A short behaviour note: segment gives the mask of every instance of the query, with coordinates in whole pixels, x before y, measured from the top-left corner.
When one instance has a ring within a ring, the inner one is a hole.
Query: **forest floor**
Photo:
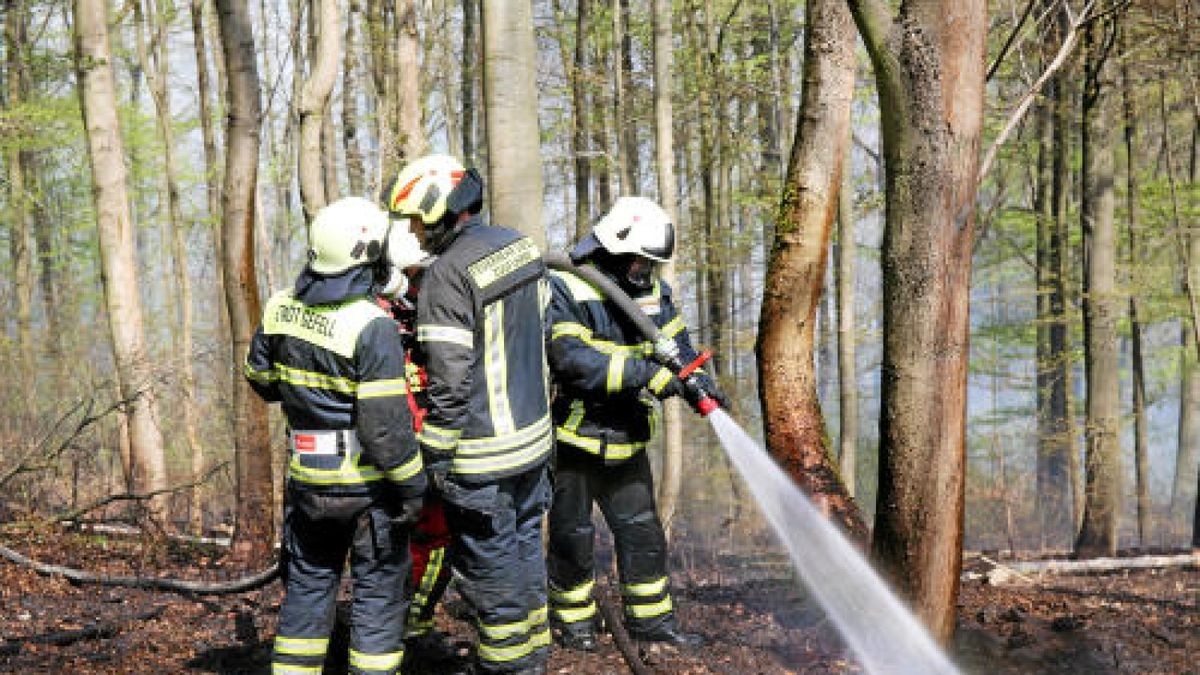
[[[61,578],[41,576],[29,569],[0,560],[0,671],[24,673],[266,673],[269,669],[271,640],[282,591],[278,581],[256,591],[233,596],[195,597],[133,589],[75,585]],[[959,627],[952,658],[968,673],[1200,673],[1200,569],[1193,567],[1139,570],[1100,575],[1043,577],[1036,585],[991,586],[982,581],[964,581],[959,603]],[[654,673],[860,673],[822,613],[807,600],[783,564],[762,560],[751,562],[715,558],[709,569],[694,565],[673,580],[682,624],[707,638],[708,645],[691,651],[657,646],[642,650],[644,661]],[[56,532],[33,535],[0,530],[0,541],[37,560],[112,574],[140,574],[220,581],[240,576],[228,567],[219,548],[153,543],[122,537]],[[610,636],[603,635],[598,652],[585,654],[554,649],[549,672],[592,674],[630,672]],[[461,603],[451,594],[438,616],[438,625],[466,650],[472,633],[461,617]],[[342,672],[335,663],[327,672]]]

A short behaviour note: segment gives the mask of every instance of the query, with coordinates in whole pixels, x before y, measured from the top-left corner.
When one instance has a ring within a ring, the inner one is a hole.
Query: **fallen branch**
[[[1000,585],[1011,582],[1014,577],[1032,581],[1027,574],[1082,574],[1137,569],[1180,567],[1200,567],[1200,554],[1192,553],[1167,556],[1145,556],[1133,558],[1099,558],[1084,560],[1055,560],[1014,562],[1001,565],[985,558],[985,561],[997,566],[986,574],[989,584]]]
[[[74,568],[37,562],[4,545],[0,545],[0,556],[14,563],[31,569],[44,576],[62,576],[73,583],[135,588],[200,595],[236,594],[258,589],[273,581],[280,573],[279,562],[264,570],[229,582],[203,582],[165,578],[99,575]]]
[[[148,535],[145,530],[133,525],[108,522],[63,520],[61,524],[68,528],[76,528],[81,532],[89,532],[98,534],[134,537],[140,537]],[[226,536],[220,537],[198,536],[175,533],[169,533],[165,536],[170,540],[189,545],[206,545],[227,548],[231,547],[231,538]]]
[[[114,637],[129,623],[137,623],[157,618],[165,611],[165,606],[159,606],[152,609],[122,620],[89,625],[79,629],[54,631],[27,638],[24,642],[36,644],[51,644],[57,646],[67,646],[84,640],[107,639]]]

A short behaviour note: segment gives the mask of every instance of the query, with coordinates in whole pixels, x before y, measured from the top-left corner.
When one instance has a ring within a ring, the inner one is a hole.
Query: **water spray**
[[[545,255],[547,266],[574,274],[592,284],[627,316],[654,347],[654,357],[702,394],[695,405],[698,413],[709,420],[725,452],[744,479],[769,523],[787,550],[794,567],[811,595],[816,599],[866,671],[873,674],[958,675],[958,670],[916,619],[845,536],[817,510],[786,473],[781,470],[763,448],[727,414],[694,373],[713,355],[707,350],[690,363],[683,363],[674,340],[663,336],[646,314],[618,285],[594,267],[576,267],[570,259],[558,252]]]

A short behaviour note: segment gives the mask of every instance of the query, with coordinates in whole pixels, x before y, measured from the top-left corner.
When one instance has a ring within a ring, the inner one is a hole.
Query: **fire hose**
[[[676,341],[664,335],[640,307],[619,285],[596,268],[588,266],[576,266],[567,255],[559,252],[548,252],[543,256],[548,267],[573,274],[593,285],[605,298],[609,300],[630,320],[645,339],[653,345],[653,355],[656,361],[671,370],[684,385],[693,392],[694,406],[699,415],[706,417],[715,410],[720,409],[720,404],[714,394],[696,372],[705,362],[712,358],[712,351],[705,350],[695,359],[688,363],[683,363]]]

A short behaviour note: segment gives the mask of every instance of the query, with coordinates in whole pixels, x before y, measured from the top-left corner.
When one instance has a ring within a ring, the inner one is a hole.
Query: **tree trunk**
[[[1128,286],[1131,290],[1128,301],[1128,314],[1130,325],[1132,383],[1131,404],[1135,425],[1134,446],[1138,534],[1139,547],[1147,547],[1150,533],[1153,506],[1149,493],[1149,459],[1145,377],[1142,342],[1142,333],[1137,289],[1141,287],[1141,280],[1138,275],[1141,263],[1141,253],[1137,232],[1139,225],[1139,188],[1137,158],[1136,113],[1128,60],[1121,60],[1121,73],[1127,187],[1126,191],[1129,276]],[[1122,52],[1127,42],[1122,30]]]
[[[28,174],[29,154],[21,150],[19,143],[12,143],[6,153],[10,222],[9,246],[14,302],[11,312],[16,317],[19,360],[16,374],[20,391],[29,391],[33,381],[32,375],[38,371],[35,361],[32,314],[34,284],[32,235],[34,227],[32,205],[26,180]],[[4,34],[7,59],[6,68],[6,105],[11,110],[15,110],[25,101],[29,88],[26,64],[27,18],[23,7],[18,7],[9,2],[4,14]],[[30,401],[23,397],[16,397],[19,405],[27,405]]]
[[[358,28],[360,9],[360,4],[353,0],[348,4],[347,23],[345,37],[345,53],[343,57],[342,110],[342,129],[348,190],[351,195],[362,195],[365,191],[363,156],[358,135],[360,122],[359,103],[359,66],[358,62],[359,48],[359,37]]]
[[[1076,556],[1085,558],[1116,554],[1121,492],[1120,450],[1119,369],[1117,321],[1121,305],[1116,284],[1116,241],[1114,221],[1114,150],[1111,82],[1107,73],[1106,63],[1112,23],[1088,27],[1081,145],[1083,158],[1081,218],[1085,237],[1085,367],[1087,383],[1086,481],[1083,522],[1075,547]]]
[[[824,512],[864,546],[869,536],[864,519],[840,479],[830,451],[815,380],[815,321],[825,277],[827,251],[837,212],[847,143],[856,64],[854,24],[844,3],[839,0],[808,0],[801,109],[766,275],[757,347],[760,392],[768,451]]]
[[[613,67],[617,75],[615,82],[619,95],[615,102],[615,107],[619,142],[622,173],[622,194],[627,196],[640,194],[640,165],[636,99],[633,76],[633,38],[632,34],[630,0],[617,0],[613,8],[614,18],[614,41],[619,47],[619,67]]]
[[[463,161],[468,166],[474,166],[478,163],[477,154],[475,111],[476,107],[476,89],[478,45],[476,38],[476,27],[478,23],[480,0],[462,0],[463,26],[461,87],[462,115],[462,141]]]
[[[483,76],[487,134],[489,202],[493,221],[519,231],[545,249],[546,235],[542,220],[543,181],[541,162],[536,81],[536,56],[533,29],[531,0],[490,0],[483,4]]]
[[[415,0],[401,0],[397,6],[397,37],[398,81],[400,147],[406,161],[410,161],[419,157],[425,152],[426,142],[422,122],[422,92],[420,84],[419,36],[417,22]]]
[[[146,15],[153,24],[149,54],[140,53],[156,109],[158,133],[163,145],[163,191],[166,203],[180,324],[175,334],[176,366],[179,372],[184,434],[191,462],[192,480],[197,482],[189,509],[189,523],[199,522],[199,481],[204,471],[204,449],[197,430],[199,415],[196,402],[195,354],[193,346],[194,316],[192,290],[186,242],[187,227],[182,210],[168,82],[169,74],[168,31],[169,13],[160,0],[146,0]]]
[[[574,66],[568,71],[572,94],[573,115],[572,120],[572,153],[574,158],[575,210],[575,240],[582,239],[591,229],[590,171],[591,161],[588,150],[591,132],[589,127],[590,111],[587,101],[587,92],[585,76],[588,71],[587,55],[589,10],[592,0],[577,0],[577,16],[574,47]]]
[[[224,55],[228,70],[227,152],[222,201],[224,258],[222,263],[232,336],[231,357],[236,364],[242,364],[261,312],[254,261],[255,198],[262,111],[253,35],[245,4],[234,0],[216,0]],[[271,555],[274,539],[272,463],[266,405],[250,388],[245,379],[238,377],[233,387],[235,463],[237,479],[235,549],[252,562],[265,562]]]
[[[886,176],[886,219],[882,256],[884,336],[881,394],[879,479],[873,553],[938,641],[947,642],[954,631],[963,528],[967,358],[969,351],[968,315],[976,185],[983,102],[987,14],[984,0],[966,0],[903,4],[893,21],[889,3],[879,0],[851,0],[850,5],[874,67],[878,85]]]
[[[1069,65],[1064,65],[1048,84],[1045,105],[1041,108],[1039,169],[1035,205],[1038,221],[1036,280],[1038,304],[1037,390],[1038,402],[1037,507],[1039,515],[1039,539],[1042,547],[1067,548],[1075,533],[1075,503],[1072,478],[1078,463],[1071,400],[1072,367],[1068,320],[1066,314],[1068,273],[1067,227],[1068,157],[1068,114],[1070,96],[1066,87],[1072,75]],[[1046,39],[1046,60],[1059,43],[1064,24],[1057,22]]]
[[[1175,537],[1173,541],[1186,540],[1189,522],[1189,500],[1199,501],[1197,487],[1192,481],[1197,465],[1197,458],[1200,451],[1200,369],[1197,365],[1192,329],[1183,318],[1180,333],[1181,352],[1179,361],[1180,379],[1179,416],[1177,436],[1177,450],[1171,500],[1171,531]]]
[[[657,185],[660,204],[678,228],[678,206],[675,185],[675,173],[673,128],[672,77],[673,54],[672,37],[672,8],[670,0],[653,0],[652,9],[653,32],[655,146],[657,169]],[[683,442],[683,411],[679,398],[673,397],[664,401],[664,451],[657,498],[660,517],[669,536],[682,482]],[[674,260],[663,266],[662,276],[666,283],[677,289],[678,281]]]
[[[840,401],[839,410],[839,464],[843,486],[852,499],[856,494],[856,477],[858,434],[857,333],[855,312],[856,245],[853,206],[853,179],[850,165],[844,162],[842,183],[839,194],[838,218],[837,293],[838,314],[837,335]]]
[[[304,83],[298,107],[300,126],[300,142],[298,162],[298,174],[301,197],[307,223],[311,221],[316,213],[326,204],[329,197],[326,193],[322,156],[322,129],[325,117],[328,113],[330,95],[334,86],[341,47],[340,12],[339,3],[335,0],[311,0],[313,5],[319,5],[319,22],[316,46],[311,59],[309,77]],[[225,60],[230,61],[227,51]],[[313,7],[314,15],[318,9]]]
[[[96,211],[105,301],[113,341],[120,397],[129,403],[123,412],[127,423],[130,446],[129,469],[134,490],[142,493],[166,489],[167,479],[162,434],[158,423],[156,393],[151,365],[145,342],[138,273],[135,255],[134,229],[127,190],[124,146],[120,131],[107,21],[107,3],[102,0],[74,0],[76,65],[93,179],[93,198]],[[149,514],[164,524],[167,514],[165,497],[158,497],[148,502]]]

